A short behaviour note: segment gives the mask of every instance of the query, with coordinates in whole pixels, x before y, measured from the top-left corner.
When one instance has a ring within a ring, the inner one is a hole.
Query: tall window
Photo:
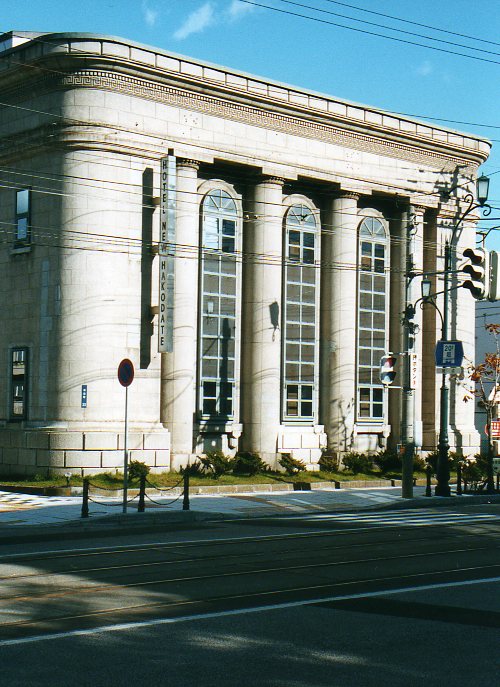
[[[27,402],[28,380],[28,348],[16,348],[11,350],[11,402],[10,415],[12,420],[21,420],[27,418]]]
[[[237,303],[237,264],[236,260],[237,240],[237,207],[235,201],[224,190],[214,190],[205,196],[202,206],[201,255],[201,287],[199,373],[199,404],[202,417],[207,419],[212,418],[220,420],[230,419],[234,416],[235,364],[235,338]]]
[[[29,189],[24,189],[16,191],[15,235],[15,245],[21,246],[29,244],[31,240],[30,213],[31,207],[31,193]]]
[[[380,359],[384,355],[387,341],[387,283],[386,266],[388,262],[388,254],[387,236],[383,222],[376,218],[370,217],[363,220],[359,230],[359,289],[358,312],[358,420],[382,421],[384,417],[384,390],[379,378]]]
[[[286,249],[284,275],[283,340],[284,349],[283,364],[283,392],[284,420],[313,422],[315,403],[315,368],[317,351],[316,338],[316,303],[318,271],[315,265],[318,253],[317,222],[311,210],[306,205],[298,204],[292,206],[287,212],[285,220],[285,241]]]

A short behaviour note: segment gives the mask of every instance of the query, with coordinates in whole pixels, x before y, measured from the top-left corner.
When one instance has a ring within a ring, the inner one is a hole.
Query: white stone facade
[[[478,138],[109,37],[84,34],[21,34],[0,36],[1,144],[0,226],[3,239],[0,246],[0,469],[3,473],[98,472],[120,467],[123,459],[124,390],[117,381],[117,366],[124,357],[135,363],[135,379],[129,390],[130,458],[142,460],[157,471],[175,469],[208,449],[254,451],[274,466],[280,453],[288,453],[315,469],[322,451],[376,450],[399,442],[400,390],[383,390],[369,372],[381,350],[402,353],[401,314],[404,308],[404,249],[411,224],[410,248],[416,273],[440,271],[447,227],[459,213],[464,190],[489,152],[489,143]],[[158,268],[160,160],[170,153],[176,158],[177,190],[173,292],[173,351],[158,354]],[[420,328],[415,344],[419,365],[415,418],[423,427],[424,448],[435,449],[439,396],[432,356],[440,328],[434,312],[418,313]],[[479,445],[472,405],[463,404],[460,387],[452,387],[451,443],[469,454]],[[468,357],[474,359],[474,300],[461,289],[452,296],[452,336],[463,340]],[[456,255],[475,239],[472,224],[460,234]],[[30,190],[25,225],[19,191]],[[418,299],[419,277],[413,278],[411,298]],[[441,191],[452,189],[451,200],[444,201]]]

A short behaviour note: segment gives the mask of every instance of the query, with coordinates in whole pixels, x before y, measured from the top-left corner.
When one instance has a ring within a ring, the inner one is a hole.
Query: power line
[[[350,26],[329,20],[311,16],[275,7],[251,0],[240,0],[241,2],[291,16],[293,16],[323,24],[333,26],[360,33],[386,39],[392,41],[424,48],[444,53],[493,64],[500,64],[500,61],[478,56],[429,45],[424,44],[393,36],[389,36],[365,29]]]
[[[358,6],[335,0],[324,0],[325,2],[354,9],[358,11],[388,18],[395,21],[430,29],[437,32],[441,32],[476,41],[490,44],[500,46],[498,42],[449,30],[418,22],[376,11],[363,8]]]
[[[485,53],[491,55],[500,56],[499,52],[462,44],[457,42],[425,35],[411,31],[400,29],[377,23],[357,18],[329,10],[324,9],[291,0],[280,0],[278,1],[290,5],[296,6],[330,15],[331,15],[383,29],[432,41],[467,49]],[[422,46],[425,47],[433,47],[431,46]]]

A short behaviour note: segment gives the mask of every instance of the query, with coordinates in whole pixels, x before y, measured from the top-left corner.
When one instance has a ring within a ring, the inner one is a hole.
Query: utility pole
[[[413,464],[415,448],[414,426],[415,420],[415,401],[411,379],[411,367],[414,350],[416,327],[414,322],[415,308],[411,301],[411,283],[414,276],[414,266],[411,247],[413,234],[415,230],[415,216],[412,212],[413,208],[409,205],[405,218],[403,260],[404,264],[404,309],[402,321],[403,327],[403,389],[401,427],[401,441],[403,445],[402,468],[402,498],[413,498]]]

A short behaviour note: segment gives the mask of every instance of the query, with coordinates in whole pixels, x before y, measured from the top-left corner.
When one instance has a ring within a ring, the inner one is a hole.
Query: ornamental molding
[[[43,81],[45,88],[53,89],[56,82],[59,88],[88,88],[108,90],[194,111],[284,133],[313,139],[378,155],[400,159],[436,167],[441,171],[452,171],[458,164],[471,163],[469,157],[443,153],[438,153],[430,148],[437,142],[422,140],[422,146],[390,139],[391,132],[387,132],[387,137],[382,140],[383,133],[379,136],[341,128],[338,124],[318,121],[322,115],[309,113],[303,117],[295,116],[272,110],[272,104],[259,107],[239,102],[231,98],[231,94],[224,98],[170,85],[125,74],[103,70],[83,70],[60,77],[47,76]],[[23,84],[23,94],[27,90]],[[393,136],[397,137],[396,131]]]
[[[357,192],[351,191],[341,191],[337,196],[337,198],[342,199],[349,199],[353,200],[358,201],[361,195],[362,194]]]
[[[197,171],[200,167],[200,162],[196,160],[188,158],[184,158],[180,157],[176,159],[177,165],[179,167],[191,168]]]

